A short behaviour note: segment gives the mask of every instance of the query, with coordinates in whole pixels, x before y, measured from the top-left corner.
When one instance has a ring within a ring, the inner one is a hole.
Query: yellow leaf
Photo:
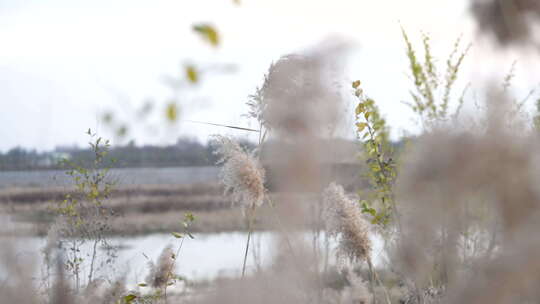
[[[186,66],[185,70],[187,78],[191,83],[197,83],[198,81],[198,73],[193,65],[189,65],[187,66]]]
[[[360,86],[361,83],[360,80],[357,80],[353,82],[352,85],[353,88],[356,89]]]
[[[176,104],[172,102],[172,103],[169,104],[166,109],[166,115],[167,119],[171,122],[175,122],[177,120],[178,116],[178,108]]]
[[[218,46],[220,41],[218,32],[217,31],[214,27],[208,24],[199,24],[193,26],[193,30],[198,33],[205,39],[213,46],[216,47]]]
[[[181,233],[177,232],[172,232],[172,235],[176,238],[182,238],[184,237]]]
[[[364,109],[364,104],[360,103],[359,103],[355,110],[356,115],[358,115],[363,112],[364,112],[365,108]]]

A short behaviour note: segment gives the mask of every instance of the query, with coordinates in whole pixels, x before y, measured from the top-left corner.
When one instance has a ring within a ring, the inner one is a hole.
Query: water
[[[176,272],[190,280],[209,280],[219,277],[235,277],[241,275],[247,232],[228,232],[226,233],[202,234],[195,235],[195,239],[185,239],[177,259]],[[148,262],[157,260],[165,247],[170,244],[175,252],[180,244],[180,239],[176,239],[172,235],[160,233],[141,236],[122,238],[110,238],[110,244],[120,247],[115,265],[115,275],[126,275],[128,284],[133,285],[143,282],[148,272]],[[277,248],[278,235],[274,232],[253,232],[251,248],[247,263],[247,271],[252,272],[256,266],[253,251],[258,252],[258,261],[262,267],[270,265],[274,255],[273,248]],[[38,237],[25,237],[17,239],[19,244],[24,244],[24,253],[33,256],[35,260],[41,261],[40,252],[45,244],[45,239]],[[380,238],[373,238],[373,260],[376,265],[381,262],[382,242]],[[80,249],[84,256],[90,252],[90,244]],[[306,241],[310,242],[312,237],[311,233],[300,234]],[[337,243],[333,240],[330,244],[330,251],[334,251]],[[83,273],[89,268],[84,264],[82,268]],[[322,235],[319,241],[322,249],[323,239]]]
[[[118,185],[164,184],[186,184],[210,182],[218,182],[219,168],[215,167],[171,167],[169,168],[118,168],[110,170],[110,175],[113,179],[118,181]],[[0,188],[17,187],[38,187],[59,186],[72,185],[72,180],[66,175],[64,170],[38,170],[36,171],[0,171]]]
[[[219,276],[234,277],[240,274],[247,234],[243,232],[225,233],[195,235],[195,239],[185,239],[179,254],[176,267],[177,273],[191,280],[203,280],[215,278]],[[131,266],[130,273],[136,277],[144,278],[148,269],[146,256],[155,262],[165,247],[170,243],[175,253],[181,241],[168,234],[153,234],[148,236],[134,237],[120,240],[119,243],[128,247],[120,252],[119,259],[120,264],[124,263]],[[259,232],[252,235],[254,243],[260,243],[261,265],[267,265],[271,259],[272,252],[271,248],[275,238],[274,234],[270,232]],[[250,254],[247,265],[249,270],[255,267],[252,254]]]

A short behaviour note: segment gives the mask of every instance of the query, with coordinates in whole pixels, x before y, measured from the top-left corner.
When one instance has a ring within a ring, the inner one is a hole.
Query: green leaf
[[[365,128],[367,125],[367,123],[361,122],[360,123],[356,123],[357,130],[358,132],[362,132]]]
[[[367,99],[365,102],[366,106],[372,106],[374,105],[374,101],[371,99]]]
[[[107,112],[103,114],[102,119],[105,124],[111,124],[114,118],[113,113],[109,112]]]
[[[172,235],[176,238],[183,238],[184,236],[184,235],[178,232],[172,232]]]
[[[366,200],[362,200],[361,202],[362,212],[364,213],[368,213],[374,216],[376,215],[376,210],[368,205],[368,202]]]
[[[186,220],[191,221],[189,222],[193,222],[195,219],[195,218],[192,213],[186,213],[184,216]]]
[[[361,204],[362,209],[363,211],[368,209],[369,208],[366,201],[362,201]]]
[[[144,287],[149,286],[145,283],[141,283],[137,285],[140,287]]]
[[[219,45],[220,40],[219,35],[215,28],[211,25],[207,24],[199,24],[193,26],[193,30],[199,34],[213,46],[216,47]]]
[[[137,296],[133,294],[128,294],[130,295],[126,295],[124,298],[124,300],[126,303],[130,303],[137,298]]]
[[[116,135],[119,137],[123,137],[127,134],[128,128],[127,130],[127,126],[123,125],[119,127],[116,131]]]

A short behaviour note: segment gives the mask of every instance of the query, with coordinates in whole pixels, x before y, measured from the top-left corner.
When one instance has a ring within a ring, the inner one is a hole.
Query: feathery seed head
[[[326,74],[325,68],[328,63],[329,59],[320,54],[314,55],[289,55],[281,57],[277,62],[271,65],[261,88],[258,88],[255,94],[251,95],[248,104],[250,108],[248,116],[258,119],[261,124],[270,129],[275,130],[279,134],[295,138],[307,136],[315,136],[336,124],[342,104],[339,95],[335,89],[328,85],[325,79],[330,77]]]
[[[338,250],[340,255],[346,256],[353,260],[365,260],[370,258],[372,247],[371,240],[369,239],[367,223],[363,218],[360,209],[356,206],[352,200],[347,197],[342,187],[332,182],[325,190],[323,194],[324,205],[326,206],[325,215],[327,222],[327,233],[334,237],[339,237],[339,245]]]
[[[222,156],[218,162],[223,164],[221,175],[221,181],[225,187],[225,192],[230,193],[234,203],[240,204],[243,209],[256,207],[262,205],[265,193],[264,184],[264,170],[257,159],[251,154],[246,152],[238,143],[227,137],[221,136],[215,136],[214,139],[217,145],[216,153]]]
[[[170,277],[170,272],[173,271],[173,266],[174,260],[173,258],[174,254],[172,249],[169,244],[162,252],[157,262],[157,265],[150,261],[149,264],[150,271],[146,279],[147,284],[155,288],[160,288],[165,286],[169,282],[167,282]]]

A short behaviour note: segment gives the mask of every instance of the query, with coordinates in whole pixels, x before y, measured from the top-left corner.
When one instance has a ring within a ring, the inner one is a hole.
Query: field
[[[197,233],[209,233],[243,231],[247,229],[246,221],[242,218],[239,206],[235,206],[229,197],[224,194],[224,187],[217,182],[219,168],[214,167],[188,168],[128,169],[116,169],[111,171],[110,176],[118,183],[103,204],[117,215],[110,223],[111,227],[110,233],[114,235],[132,235],[174,231],[179,228],[179,223],[186,213],[193,213],[197,218],[190,229]],[[13,221],[28,224],[18,226],[17,234],[45,236],[55,215],[52,209],[69,194],[76,197],[77,193],[63,171],[51,171],[35,172],[28,171],[24,172],[0,172],[0,209],[10,215]],[[259,216],[254,225],[254,230],[269,230],[275,228],[267,205],[258,210]],[[341,167],[334,168],[330,178],[351,182],[354,178],[350,171],[357,166],[349,166],[348,172]],[[152,182],[160,184],[137,184]],[[273,196],[278,197],[280,194],[274,192]],[[188,183],[191,181],[201,181],[197,183]],[[302,205],[302,200],[297,201]],[[306,193],[304,197],[310,197]]]
[[[246,229],[245,223],[240,215],[240,210],[232,205],[232,201],[223,195],[223,188],[216,184],[197,184],[193,185],[154,185],[122,186],[112,192],[110,199],[104,205],[118,215],[111,223],[112,228],[111,233],[117,235],[125,235],[144,234],[173,231],[179,229],[179,224],[185,213],[190,212],[197,216],[197,221],[192,225],[193,232],[202,233],[237,231],[242,231]],[[73,191],[66,187],[52,188],[12,188],[0,190],[0,203],[3,210],[13,216],[14,221],[32,223],[26,231],[18,229],[18,233],[45,236],[55,215],[50,209],[64,199],[65,195]],[[269,223],[257,222],[257,229],[269,229]],[[267,213],[264,208],[261,213]]]

